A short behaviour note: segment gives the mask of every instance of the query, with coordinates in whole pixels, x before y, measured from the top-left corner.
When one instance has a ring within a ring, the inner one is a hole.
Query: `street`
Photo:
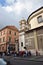
[[[15,59],[11,61],[11,65],[43,65],[43,62],[38,62],[32,61],[20,60],[15,60]]]
[[[11,63],[7,65],[43,65],[43,56],[39,57],[35,57],[37,56],[33,57],[25,57],[27,58],[23,57],[24,58],[20,57],[15,57],[11,56],[13,57],[8,56],[3,59],[5,59],[9,62]]]

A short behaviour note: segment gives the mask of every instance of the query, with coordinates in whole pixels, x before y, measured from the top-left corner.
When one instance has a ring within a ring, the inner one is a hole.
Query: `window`
[[[16,35],[16,32],[13,34]]]
[[[11,37],[9,37],[9,42],[11,42]]]
[[[16,39],[14,37],[14,42],[16,42]]]
[[[5,42],[5,37],[3,37],[3,42]]]
[[[2,50],[4,50],[4,47],[2,47]]]
[[[21,42],[21,46],[23,46],[23,42]]]
[[[4,33],[2,34],[5,34],[5,30]]]
[[[2,31],[1,34],[2,36]]]
[[[0,39],[0,44],[1,42],[1,37]]]
[[[38,16],[37,18],[38,22],[39,23],[43,22],[42,16]]]
[[[11,31],[9,31],[9,34],[11,34]]]
[[[18,39],[15,39],[15,42],[18,43]]]

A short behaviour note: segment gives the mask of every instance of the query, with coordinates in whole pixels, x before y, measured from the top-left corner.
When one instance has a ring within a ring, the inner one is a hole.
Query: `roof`
[[[43,29],[43,26],[41,26],[36,28],[26,31],[24,32],[26,33],[33,32],[34,30]]]
[[[42,9],[43,9],[43,6],[41,7],[30,14],[27,20],[28,23],[28,20],[33,14]]]
[[[7,28],[10,29],[20,31],[14,26],[7,26],[3,28],[0,30],[1,31]]]

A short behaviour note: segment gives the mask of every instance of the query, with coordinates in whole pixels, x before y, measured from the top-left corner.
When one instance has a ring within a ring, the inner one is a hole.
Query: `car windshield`
[[[3,60],[5,59],[0,58],[0,65],[7,65],[7,62],[5,61]]]

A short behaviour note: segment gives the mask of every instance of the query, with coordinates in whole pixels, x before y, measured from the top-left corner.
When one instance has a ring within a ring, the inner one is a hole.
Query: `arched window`
[[[37,17],[38,23],[39,23],[43,22],[43,20],[42,15],[41,15]]]

